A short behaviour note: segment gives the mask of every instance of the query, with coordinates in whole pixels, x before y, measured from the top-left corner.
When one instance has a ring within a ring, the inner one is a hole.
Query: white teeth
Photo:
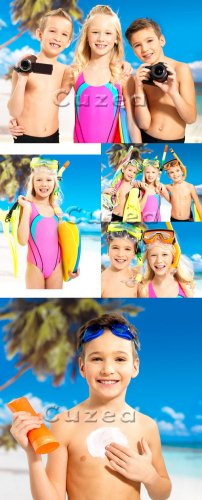
[[[109,385],[116,384],[117,381],[107,380],[99,380],[100,383],[105,385]]]

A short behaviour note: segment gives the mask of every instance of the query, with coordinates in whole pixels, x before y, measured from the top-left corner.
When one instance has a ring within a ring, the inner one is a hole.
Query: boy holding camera
[[[9,112],[15,120],[11,122],[17,132],[21,134],[13,141],[22,143],[39,142],[59,143],[58,118],[58,108],[59,102],[56,104],[56,94],[61,88],[70,89],[69,83],[71,78],[71,74],[66,65],[57,61],[58,57],[64,49],[68,47],[71,41],[73,30],[72,18],[61,8],[53,11],[50,11],[40,19],[39,27],[36,31],[36,35],[41,44],[41,49],[37,57],[33,56],[28,56],[19,61],[12,76],[12,92],[8,104]]]
[[[135,54],[142,62],[136,73],[136,76],[128,82],[128,86],[127,93],[131,100],[131,105],[133,109],[133,115],[141,131],[143,143],[160,142],[184,142],[185,138],[185,128],[187,123],[193,123],[196,119],[196,115],[195,92],[193,79],[188,65],[169,58],[164,55],[163,50],[165,43],[165,39],[161,32],[159,25],[151,19],[145,18],[141,18],[134,21],[127,29],[125,35],[132,47]],[[132,141],[133,139],[133,123],[130,119],[129,128]]]

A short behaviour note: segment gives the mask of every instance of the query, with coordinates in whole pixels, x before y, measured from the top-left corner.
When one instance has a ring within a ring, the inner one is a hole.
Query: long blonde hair
[[[160,172],[159,168],[152,165],[149,165],[145,166],[143,170],[142,181],[143,182],[147,184],[145,173],[145,169],[149,167],[155,168],[158,172],[158,175],[154,182],[154,187],[157,188],[158,188],[160,181],[160,176],[161,172]]]
[[[92,8],[87,17],[83,25],[78,43],[75,51],[75,55],[73,63],[73,67],[77,73],[82,72],[89,62],[91,58],[91,50],[87,40],[89,26],[93,19],[95,15],[100,14],[111,16],[115,26],[117,34],[117,42],[114,47],[110,62],[111,81],[116,82],[120,81],[122,74],[122,65],[124,56],[123,41],[121,27],[119,19],[117,15],[109,6],[103,5],[97,5]]]
[[[43,170],[47,171],[47,174],[53,176],[54,180],[54,187],[52,192],[49,197],[49,200],[50,204],[53,208],[57,206],[60,202],[61,201],[61,197],[59,196],[55,197],[55,191],[59,190],[59,185],[57,177],[57,173],[56,169],[49,168],[46,164],[35,167],[32,172],[28,179],[27,186],[27,190],[26,197],[31,201],[36,195],[34,188],[34,182],[33,184],[34,177],[35,175],[39,175],[42,171]]]
[[[180,284],[182,288],[185,293],[186,297],[192,297],[194,288],[194,273],[187,258],[186,259],[181,254],[176,270],[174,270],[174,279]],[[151,282],[156,274],[154,272],[151,268],[148,261],[148,253],[149,249],[148,247],[142,259],[147,262],[146,269],[142,279],[141,288],[141,296],[146,296],[147,287],[150,280]],[[168,244],[163,243],[163,245],[171,250],[174,260],[175,253],[176,251],[174,245]]]

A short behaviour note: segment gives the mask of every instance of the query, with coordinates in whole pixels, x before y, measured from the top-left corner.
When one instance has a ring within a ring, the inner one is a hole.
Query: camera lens
[[[21,61],[20,66],[21,70],[24,72],[28,72],[31,68],[31,61],[29,59],[25,59]]]
[[[157,63],[156,65],[152,66],[151,71],[151,76],[153,79],[154,80],[161,82],[163,82],[167,80],[168,75],[167,70],[164,64],[162,63]]]

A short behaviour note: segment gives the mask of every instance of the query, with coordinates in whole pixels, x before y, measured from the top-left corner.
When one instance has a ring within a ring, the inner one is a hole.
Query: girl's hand
[[[122,65],[123,73],[125,77],[129,77],[129,76],[133,75],[134,71],[130,63],[126,61],[124,61]]]
[[[144,184],[140,181],[135,181],[131,183],[134,188],[137,188],[141,189],[142,188],[142,184]]]
[[[103,192],[103,194],[107,194],[111,195],[115,194],[115,188],[111,187],[112,188],[106,188]]]
[[[68,271],[68,273],[70,277],[70,278],[74,279],[80,275],[80,269],[79,267],[75,273],[71,273],[73,272]]]
[[[26,207],[30,209],[31,212],[31,207],[30,203],[24,196],[20,195],[18,198],[18,202],[19,204],[22,208],[26,208]]]
[[[41,424],[43,423],[42,420],[42,416],[40,415],[34,416],[29,413],[22,411],[18,412],[13,413],[13,423],[11,428],[10,431],[12,435],[19,445],[26,451],[28,451],[31,445],[30,444],[27,435],[30,430],[40,428]]]
[[[142,438],[141,443],[143,453],[141,455],[136,452],[129,447],[125,447],[115,443],[111,443],[110,445],[106,446],[106,455],[109,461],[112,468],[126,478],[130,480],[135,481],[146,483],[149,476],[150,476],[152,468],[152,453],[147,442]]]
[[[18,124],[16,119],[11,119],[9,122],[8,129],[9,127],[9,132],[13,137],[15,140],[18,136],[22,136],[24,133],[25,132],[24,127],[23,127],[19,125]]]

